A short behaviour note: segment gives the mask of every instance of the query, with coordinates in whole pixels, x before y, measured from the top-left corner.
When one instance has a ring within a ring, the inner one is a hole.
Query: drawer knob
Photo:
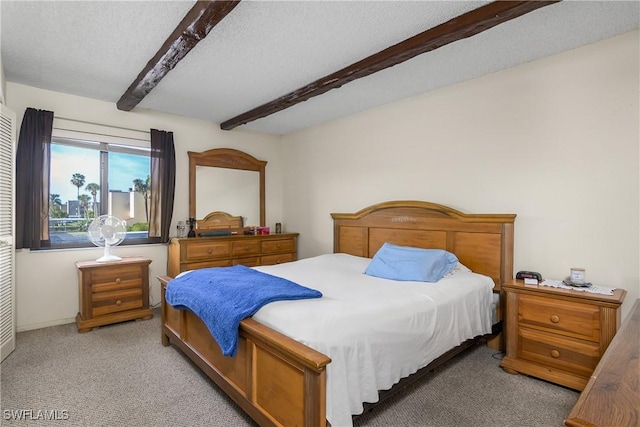
[[[560,356],[560,355],[559,351],[554,349],[555,350],[551,350],[550,355],[554,358],[559,358]]]
[[[245,251],[248,251],[249,249],[248,245],[247,247],[246,245],[244,248]]]
[[[560,320],[559,316],[557,315],[551,315],[550,320],[554,323],[558,323]]]
[[[208,249],[207,252],[208,254],[212,254],[212,249]]]
[[[281,246],[280,244],[276,244],[276,246],[278,249],[282,247]]]
[[[122,281],[122,279],[118,277],[118,278],[115,279],[115,283],[118,284],[120,284]]]
[[[117,306],[119,306],[123,303],[122,302],[121,300],[117,300],[116,303]]]

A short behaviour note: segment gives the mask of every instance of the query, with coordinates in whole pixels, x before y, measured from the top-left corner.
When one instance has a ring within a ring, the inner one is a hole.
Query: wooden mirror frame
[[[259,172],[259,186],[260,222],[260,226],[264,227],[266,223],[265,204],[265,170],[267,161],[259,160],[248,154],[238,150],[226,148],[210,149],[203,152],[188,152],[189,160],[189,217],[198,220],[203,218],[196,218],[196,166],[203,166],[252,171]]]

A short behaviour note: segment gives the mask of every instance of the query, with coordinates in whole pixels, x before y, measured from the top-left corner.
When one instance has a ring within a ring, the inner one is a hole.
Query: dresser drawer
[[[243,258],[236,258],[232,260],[232,264],[235,266],[236,265],[243,265],[248,267],[252,267],[261,265],[260,261],[260,257],[247,257]]]
[[[589,304],[528,295],[521,295],[519,299],[518,312],[520,326],[526,326],[596,342],[600,341],[600,314],[599,307]]]
[[[141,308],[143,307],[142,295],[142,291],[140,287],[118,291],[95,293],[92,296],[92,316],[96,317],[118,312]]]
[[[518,343],[518,357],[522,359],[527,360],[583,376],[587,378],[591,375],[601,357],[599,344],[569,338],[544,332],[521,328],[519,332]]]
[[[273,265],[293,261],[296,259],[295,254],[291,253],[284,253],[282,254],[270,255],[261,257],[261,265]]]
[[[244,241],[236,241],[232,242],[232,256],[255,255],[260,254],[260,242],[257,240],[248,240]]]
[[[204,268],[223,267],[227,267],[231,265],[231,261],[228,259],[222,259],[220,260],[213,260],[209,261],[193,262],[185,264],[182,270],[183,271],[193,270],[198,269]]]
[[[280,240],[263,241],[261,244],[261,250],[263,254],[275,253],[286,252],[291,252],[295,251],[295,243],[293,239],[284,239]]]
[[[186,261],[190,261],[213,258],[222,258],[230,256],[230,242],[213,242],[209,241],[207,242],[190,244],[186,246]]]

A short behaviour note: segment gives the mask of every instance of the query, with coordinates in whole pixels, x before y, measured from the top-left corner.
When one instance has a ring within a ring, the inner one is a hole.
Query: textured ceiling
[[[489,2],[438,1],[250,1],[244,0],[163,79],[137,107],[173,113],[220,123],[292,91],[390,46]],[[7,81],[113,102],[117,101],[160,47],[193,4],[189,1],[12,1],[1,0],[0,4],[2,61]],[[264,118],[245,124],[246,128],[277,134],[284,134],[398,100],[637,29],[640,25],[640,1],[565,1],[522,16],[471,38],[456,42]]]

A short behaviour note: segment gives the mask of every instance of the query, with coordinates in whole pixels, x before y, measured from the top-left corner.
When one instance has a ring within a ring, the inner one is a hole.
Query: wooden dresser
[[[250,266],[270,265],[297,260],[297,241],[298,233],[284,233],[280,234],[256,235],[239,235],[208,237],[184,238],[173,238],[169,245],[167,275],[173,277],[183,271],[202,268],[231,266],[240,264]]]
[[[111,262],[81,261],[75,263],[78,270],[79,300],[80,310],[76,317],[76,321],[79,332],[89,332],[95,327],[129,320],[140,319],[146,320],[152,318],[153,314],[149,307],[149,266],[151,260],[138,257],[133,257]]]
[[[634,306],[618,332],[611,343],[565,422],[566,427],[591,427],[640,426],[640,299],[636,299]]]
[[[578,390],[583,390],[589,379],[620,325],[620,307],[627,291],[621,289],[616,290],[612,296],[534,285],[524,285],[523,281],[513,280],[503,285],[506,297],[506,354],[500,366],[507,372],[530,375]]]

